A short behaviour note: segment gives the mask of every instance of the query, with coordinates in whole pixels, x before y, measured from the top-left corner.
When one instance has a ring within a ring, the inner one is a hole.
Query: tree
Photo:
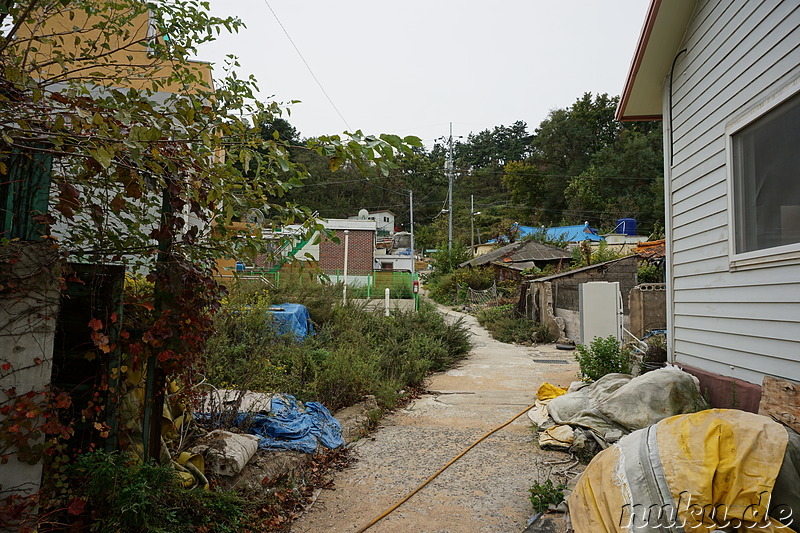
[[[197,356],[213,331],[210,316],[218,306],[222,291],[211,276],[215,259],[267,251],[266,243],[249,231],[232,230],[231,219],[250,209],[267,207],[272,220],[282,223],[300,222],[311,232],[317,225],[308,208],[284,199],[287,192],[303,184],[309,173],[292,159],[286,143],[294,140],[278,105],[255,100],[256,79],[238,77],[232,57],[225,75],[211,83],[209,66],[192,60],[199,44],[213,39],[221,31],[235,31],[243,24],[238,19],[210,17],[207,2],[196,0],[4,0],[0,6],[0,127],[0,198],[24,194],[34,168],[44,179],[38,186],[45,200],[40,210],[17,203],[3,217],[0,251],[0,295],[5,303],[31,296],[20,292],[19,273],[10,267],[19,261],[20,243],[10,241],[20,227],[36,227],[37,239],[59,254],[42,254],[36,272],[56,272],[67,253],[86,262],[124,264],[131,270],[148,270],[155,286],[154,319],[143,332],[132,332],[114,323],[119,317],[94,317],[86,336],[95,345],[97,357],[121,349],[134,369],[154,361],[167,374],[188,384],[198,375]],[[409,152],[419,139],[392,135],[368,136],[359,131],[341,136],[320,137],[306,144],[334,170],[345,165],[386,174],[395,167],[395,154]],[[33,397],[49,398],[42,390],[22,391],[4,388],[0,401],[0,445],[10,442],[31,461],[54,450],[37,445],[23,451],[17,424],[5,414],[28,405]],[[9,380],[25,365],[41,365],[41,359],[14,364],[0,354],[0,379]],[[0,324],[0,332],[7,336],[8,324]]]
[[[617,218],[630,216],[640,218],[643,226],[650,227],[657,221],[663,220],[663,201],[661,192],[662,156],[660,124],[656,123],[620,123],[613,119],[618,97],[586,93],[568,108],[553,110],[535,131],[530,154],[524,161],[507,163],[503,179],[513,201],[527,206],[527,215],[534,224],[573,223],[577,220],[593,220],[612,229]]]

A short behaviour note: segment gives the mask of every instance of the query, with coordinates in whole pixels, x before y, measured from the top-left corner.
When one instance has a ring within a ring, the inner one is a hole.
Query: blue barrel
[[[624,218],[622,219],[618,219],[617,232],[629,236],[637,236],[637,223],[635,219],[631,218]]]

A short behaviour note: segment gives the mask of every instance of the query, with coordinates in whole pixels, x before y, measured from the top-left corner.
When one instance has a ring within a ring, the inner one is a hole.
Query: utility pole
[[[450,134],[448,140],[448,150],[445,169],[448,176],[448,218],[449,222],[448,227],[448,252],[452,252],[453,228],[453,181],[454,177],[453,166],[453,146],[452,121],[450,124]]]

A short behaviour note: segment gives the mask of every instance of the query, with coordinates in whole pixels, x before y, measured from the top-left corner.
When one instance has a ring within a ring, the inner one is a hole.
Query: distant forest
[[[612,231],[618,218],[637,218],[640,235],[662,232],[664,216],[662,136],[661,122],[620,123],[613,118],[618,98],[586,93],[567,108],[554,110],[531,133],[523,120],[471,134],[465,139],[454,142],[454,239],[465,244],[470,242],[470,196],[474,194],[475,212],[474,222],[481,241],[495,237],[515,222],[525,225],[541,226],[581,224],[586,221],[605,231]],[[435,247],[447,237],[446,207],[448,182],[445,172],[446,144],[437,144],[431,149],[420,148],[399,160],[399,167],[386,176],[367,168],[367,175],[355,168],[345,167],[332,171],[324,159],[302,148],[307,141],[287,120],[278,118],[262,126],[263,135],[288,145],[294,160],[309,168],[312,178],[287,193],[287,199],[308,207],[323,217],[339,218],[354,215],[363,207],[371,211],[389,209],[397,215],[397,225],[408,230],[409,208],[408,189],[413,190],[415,231],[420,247]]]

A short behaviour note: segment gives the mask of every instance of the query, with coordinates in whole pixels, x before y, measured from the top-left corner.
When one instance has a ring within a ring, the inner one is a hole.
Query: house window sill
[[[730,262],[730,270],[735,271],[750,270],[760,268],[766,268],[792,265],[800,263],[800,250],[794,250],[781,253],[774,253],[751,257],[732,258]]]

